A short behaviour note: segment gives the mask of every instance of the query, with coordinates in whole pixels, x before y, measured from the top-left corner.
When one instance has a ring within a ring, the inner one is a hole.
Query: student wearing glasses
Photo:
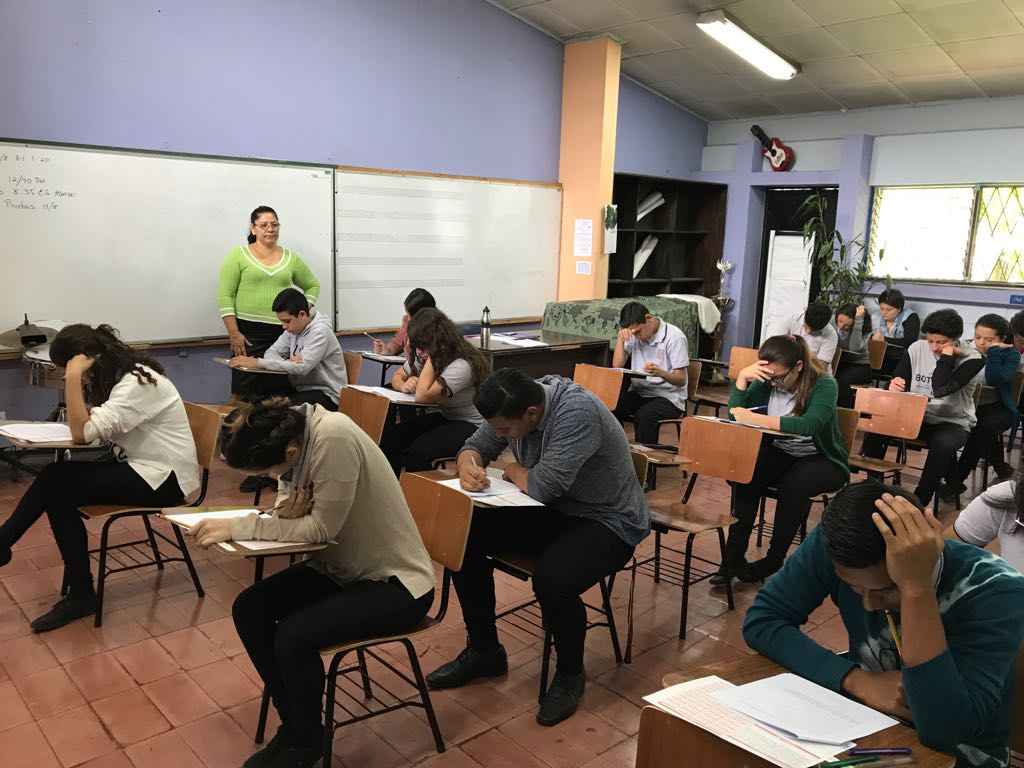
[[[764,438],[751,482],[734,487],[734,515],[739,519],[729,530],[726,551],[729,573],[744,582],[762,581],[780,569],[795,535],[809,514],[811,497],[843,488],[849,478],[848,455],[839,430],[836,413],[837,387],[835,379],[817,367],[803,338],[793,335],[781,335],[768,338],[758,350],[758,361],[742,370],[736,379],[729,400],[730,417],[739,423],[790,433],[792,437]],[[773,531],[766,558],[748,564],[745,554],[761,498],[767,486],[778,489]],[[724,570],[710,579],[713,586],[725,585]]]

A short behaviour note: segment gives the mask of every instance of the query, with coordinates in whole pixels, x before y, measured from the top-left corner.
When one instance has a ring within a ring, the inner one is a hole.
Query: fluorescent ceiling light
[[[702,13],[697,19],[696,23],[699,28],[770,77],[777,79],[790,79],[797,74],[798,68],[777,54],[732,21],[720,10]]]

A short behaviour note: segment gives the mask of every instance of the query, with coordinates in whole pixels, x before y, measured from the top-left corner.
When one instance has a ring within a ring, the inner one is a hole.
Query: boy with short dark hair
[[[832,373],[831,365],[839,343],[839,338],[835,328],[829,323],[833,311],[823,302],[812,302],[806,309],[791,316],[788,321],[777,324],[768,335],[790,335],[803,337],[812,355],[819,360],[826,371]]]

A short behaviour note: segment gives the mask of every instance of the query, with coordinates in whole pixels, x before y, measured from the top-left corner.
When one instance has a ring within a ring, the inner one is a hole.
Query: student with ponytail
[[[726,555],[731,575],[743,581],[763,580],[778,571],[798,530],[809,514],[811,498],[843,487],[849,480],[848,456],[839,430],[836,413],[837,384],[833,377],[820,371],[802,338],[793,334],[769,337],[759,348],[758,361],[742,370],[734,382],[729,404],[731,418],[740,423],[790,433],[792,437],[764,438],[751,483],[734,487],[734,514],[739,521],[729,528]],[[751,564],[746,563],[745,553],[764,489],[770,485],[778,489],[773,531],[767,556]],[[724,585],[724,573],[712,577],[712,585]]]
[[[67,419],[75,442],[84,444],[102,440],[112,444],[116,461],[54,463],[45,467],[22,497],[9,519],[0,528],[0,566],[12,560],[12,547],[45,512],[63,560],[69,593],[46,614],[31,623],[35,633],[52,630],[95,612],[95,597],[86,532],[78,507],[90,504],[114,504],[165,507],[180,504],[185,496],[198,488],[200,483],[194,442],[181,398],[158,361],[121,343],[112,327],[77,324],[62,328],[50,346],[51,361],[66,370]]]
[[[256,404],[245,404],[230,414],[221,433],[222,454],[230,467],[278,478],[279,490],[277,505],[269,516],[253,514],[232,520],[206,519],[193,528],[192,535],[201,547],[228,540],[260,540],[326,543],[327,548],[312,553],[307,560],[269,577],[243,591],[232,606],[235,627],[280,716],[281,728],[265,747],[247,760],[244,766],[285,766],[301,768],[319,763],[323,747],[322,701],[325,673],[319,649],[359,638],[403,633],[415,626],[432,606],[434,587],[434,569],[395,475],[379,447],[347,416],[310,404],[293,406],[283,397]]]

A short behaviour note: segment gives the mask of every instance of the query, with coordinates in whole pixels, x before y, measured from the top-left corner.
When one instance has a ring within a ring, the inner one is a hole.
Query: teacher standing
[[[272,307],[274,298],[283,290],[297,285],[311,305],[316,302],[320,291],[320,283],[309,268],[297,254],[278,245],[280,225],[276,212],[268,206],[260,206],[251,212],[248,242],[232,250],[222,263],[219,280],[218,303],[220,314],[229,336],[232,357],[241,355],[260,357],[282,334],[282,327]],[[232,401],[279,393],[282,388],[287,389],[287,378],[248,373],[233,368],[231,386]]]

